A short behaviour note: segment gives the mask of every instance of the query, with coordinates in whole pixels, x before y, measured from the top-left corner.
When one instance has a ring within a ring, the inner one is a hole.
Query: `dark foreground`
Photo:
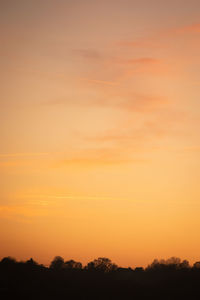
[[[168,265],[159,263],[153,264],[146,269],[141,268],[131,269],[119,268],[115,265],[110,269],[104,266],[99,267],[93,263],[86,267],[71,264],[65,265],[58,264],[52,265],[48,268],[37,264],[32,260],[18,263],[7,258],[0,261],[0,299],[32,299],[36,300],[57,299],[75,299],[88,300],[93,299],[97,300],[118,299],[146,299],[157,299],[161,300],[170,299],[186,299],[191,300],[196,299],[200,299],[200,269],[198,264],[195,268],[184,265],[170,264]]]

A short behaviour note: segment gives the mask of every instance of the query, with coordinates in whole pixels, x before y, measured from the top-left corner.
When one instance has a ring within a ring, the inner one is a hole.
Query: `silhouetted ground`
[[[73,261],[64,262],[58,256],[51,264],[49,268],[35,263],[32,259],[26,262],[17,262],[10,258],[4,258],[0,263],[0,299],[32,299],[36,300],[57,299],[79,299],[83,300],[132,299],[157,299],[161,300],[186,299],[191,300],[196,299],[200,299],[200,269],[198,263],[192,267],[183,262],[175,263],[158,262],[156,261],[146,269],[140,268],[133,269],[127,268],[119,268],[108,259],[101,258],[90,263],[83,269],[81,264]]]

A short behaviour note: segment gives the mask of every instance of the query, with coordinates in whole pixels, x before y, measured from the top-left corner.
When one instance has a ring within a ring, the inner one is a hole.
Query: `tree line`
[[[166,259],[154,259],[152,263],[145,268],[141,267],[136,267],[134,270],[130,267],[126,268],[120,267],[116,264],[112,262],[109,258],[104,257],[100,257],[90,262],[84,267],[81,262],[78,262],[72,259],[65,261],[63,257],[59,256],[55,256],[48,267],[38,263],[32,258],[26,261],[18,261],[14,258],[9,256],[3,258],[0,262],[0,266],[6,266],[17,264],[22,264],[36,266],[44,268],[48,268],[54,270],[85,270],[92,271],[111,272],[124,269],[124,270],[139,271],[137,270],[144,271],[156,269],[165,269],[169,268],[180,269],[200,269],[200,261],[195,262],[191,267],[188,260],[182,260],[177,257],[173,257]]]
[[[190,266],[188,261],[176,257],[172,257],[168,259],[156,259],[145,268],[141,267],[131,268],[123,268],[112,262],[109,258],[101,257],[95,259],[84,266],[79,262],[72,259],[66,260],[60,256],[56,256],[47,267],[38,263],[32,258],[26,261],[17,261],[11,257],[4,257],[0,262],[0,299],[40,300],[65,299],[97,300],[140,299],[168,300],[187,299],[200,299],[200,260]]]

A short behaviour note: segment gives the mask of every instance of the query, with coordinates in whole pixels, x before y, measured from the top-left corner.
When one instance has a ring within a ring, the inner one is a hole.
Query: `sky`
[[[183,1],[179,0],[55,0],[0,0],[0,80],[1,84],[0,111],[0,258],[10,255],[20,260],[32,258],[47,265],[56,255],[86,263],[100,256],[108,257],[120,266],[146,266],[156,258],[166,258],[174,256],[188,259],[191,263],[200,260],[200,192],[199,188],[200,170],[200,27],[200,0]]]

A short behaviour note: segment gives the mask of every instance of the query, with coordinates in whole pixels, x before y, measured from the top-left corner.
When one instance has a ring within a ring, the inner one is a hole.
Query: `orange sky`
[[[109,257],[119,265],[128,266],[146,265],[154,259],[175,256],[189,259],[191,263],[200,259],[200,192],[199,188],[200,168],[200,142],[199,138],[200,122],[200,4],[199,0],[184,1],[180,0],[106,0],[47,0],[42,1],[36,0],[2,0],[0,4],[1,67],[0,72],[1,89],[0,132],[1,145],[0,156],[0,258],[10,255],[20,259],[32,258],[47,265],[56,254],[68,259],[75,259],[85,263],[99,256]]]

